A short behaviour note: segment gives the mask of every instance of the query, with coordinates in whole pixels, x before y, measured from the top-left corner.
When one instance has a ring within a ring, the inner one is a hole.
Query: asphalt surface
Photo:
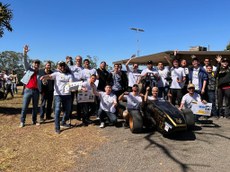
[[[68,171],[89,171],[100,172],[104,171],[113,172],[160,172],[204,172],[208,171],[215,172],[228,172],[230,163],[230,119],[221,118],[219,119],[211,119],[203,121],[206,124],[200,124],[196,126],[194,131],[179,133],[169,138],[165,138],[158,132],[147,132],[140,134],[132,134],[129,129],[125,129],[124,127],[117,128],[113,127],[108,127],[101,129],[95,126],[95,130],[102,130],[102,135],[106,137],[107,141],[103,143],[100,147],[92,152],[87,156],[83,157],[76,163],[76,167]]]

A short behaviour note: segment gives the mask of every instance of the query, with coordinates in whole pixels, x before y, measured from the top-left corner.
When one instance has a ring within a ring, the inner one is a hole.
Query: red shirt
[[[26,84],[26,88],[33,89],[37,89],[38,88],[37,83],[37,73],[35,72],[31,77],[27,85]]]

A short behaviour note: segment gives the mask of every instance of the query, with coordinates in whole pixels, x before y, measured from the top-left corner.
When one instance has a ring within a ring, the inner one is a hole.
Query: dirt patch
[[[20,118],[20,112],[22,97],[19,92],[14,99],[0,100],[0,165],[0,171],[65,171],[77,165],[79,159],[83,158],[87,160],[90,152],[96,149],[106,141],[106,138],[102,135],[101,131],[94,126],[82,127],[74,127],[64,131],[59,135],[55,134],[53,121],[48,121],[40,126],[32,125],[31,118],[31,113],[27,114],[26,125],[24,128],[19,128]],[[74,121],[74,123],[82,123],[79,121]]]

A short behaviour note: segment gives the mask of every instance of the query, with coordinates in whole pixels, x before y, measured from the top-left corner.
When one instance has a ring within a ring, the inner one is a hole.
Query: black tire
[[[133,111],[129,112],[129,123],[130,129],[132,133],[140,133],[142,131],[143,127],[143,119],[141,115],[140,111],[136,110],[131,110]]]
[[[186,123],[189,129],[190,128],[195,126],[195,117],[193,113],[190,109],[183,109],[182,111],[185,118]]]

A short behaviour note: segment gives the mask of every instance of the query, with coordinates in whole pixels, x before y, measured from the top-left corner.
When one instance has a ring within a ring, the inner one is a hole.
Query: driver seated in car
[[[118,100],[120,101],[125,100],[127,100],[127,106],[126,104],[127,110],[127,111],[124,111],[123,116],[126,121],[127,124],[128,122],[129,116],[127,115],[130,114],[134,113],[139,115],[142,116],[141,111],[141,109],[143,105],[143,97],[139,92],[139,88],[137,84],[134,84],[132,88],[132,92],[125,92],[119,96]],[[128,111],[128,113],[126,112]]]

